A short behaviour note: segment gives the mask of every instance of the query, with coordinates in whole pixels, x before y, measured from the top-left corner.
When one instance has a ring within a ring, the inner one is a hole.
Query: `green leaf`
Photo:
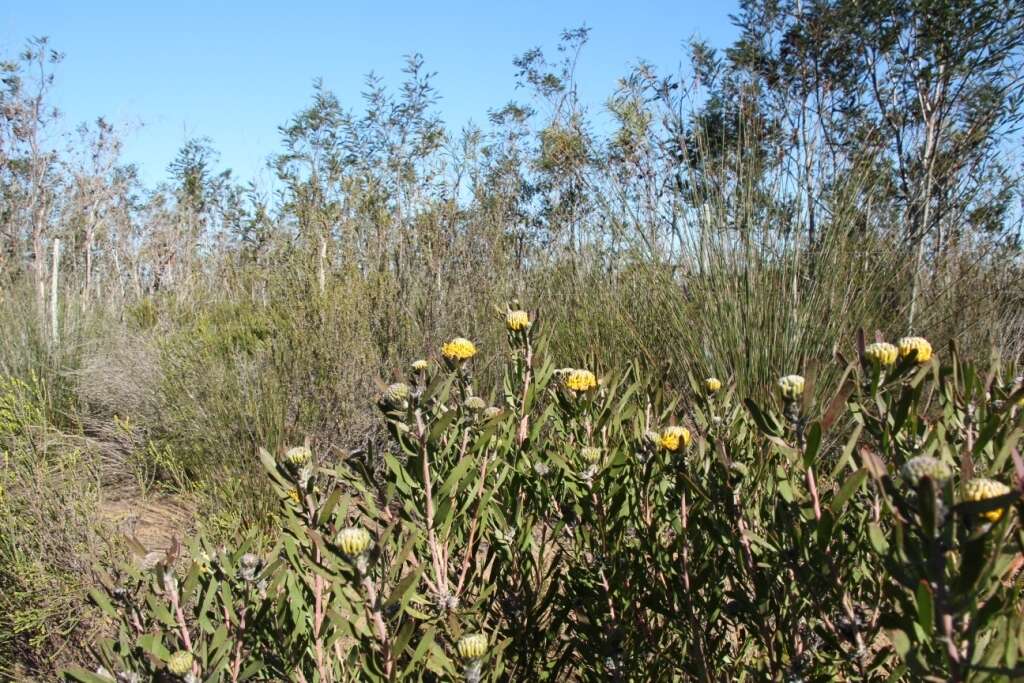
[[[809,425],[806,431],[806,435],[805,446],[803,456],[803,462],[804,468],[810,467],[814,462],[817,456],[821,444],[822,434],[822,429],[820,423],[816,421]]]
[[[911,642],[905,631],[898,629],[891,629],[888,634],[894,648],[899,656],[905,659],[910,651],[911,647]]]
[[[862,468],[846,479],[839,491],[830,503],[830,508],[833,514],[838,518],[846,504],[851,497],[861,486],[865,480],[868,473],[866,469]]]
[[[113,679],[99,675],[95,673],[86,670],[79,666],[75,665],[70,667],[63,672],[65,677],[69,677],[74,680],[84,683],[112,683]]]
[[[934,631],[934,600],[930,586],[926,581],[922,580],[919,584],[916,592],[917,622],[926,636],[929,641]]]
[[[868,533],[870,542],[875,552],[881,555],[887,554],[889,548],[889,544],[884,533],[879,525],[873,522],[868,524]]]

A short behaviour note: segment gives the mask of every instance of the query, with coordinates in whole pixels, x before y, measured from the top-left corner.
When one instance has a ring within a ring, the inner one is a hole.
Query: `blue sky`
[[[125,160],[138,164],[144,181],[151,184],[164,179],[167,165],[187,137],[211,137],[222,163],[244,179],[264,175],[265,158],[278,149],[278,127],[309,101],[313,79],[320,76],[346,107],[358,107],[364,75],[373,69],[390,85],[399,84],[405,54],[422,52],[442,97],[437,108],[451,128],[470,122],[485,123],[487,111],[517,97],[512,59],[531,47],[554,48],[561,30],[585,24],[593,30],[578,71],[582,96],[596,108],[612,91],[618,78],[642,57],[665,71],[674,71],[684,58],[684,43],[696,35],[721,48],[737,35],[728,18],[736,2],[659,1],[609,2],[361,2],[171,2],[34,2],[6,3],[0,10],[0,53],[9,57],[28,37],[46,35],[67,58],[58,68],[55,99],[69,126],[102,115],[125,129]]]

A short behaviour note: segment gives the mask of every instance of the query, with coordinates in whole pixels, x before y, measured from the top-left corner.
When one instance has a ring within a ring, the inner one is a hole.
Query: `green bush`
[[[260,456],[279,504],[272,540],[240,539],[233,549],[215,549],[197,538],[180,572],[175,550],[148,572],[130,566],[107,574],[93,599],[117,625],[117,635],[98,644],[99,674],[73,668],[67,675],[85,683],[171,675],[188,680],[539,680],[895,679],[1006,680],[1021,675],[1019,559],[1021,494],[1024,466],[1015,450],[1021,435],[1023,390],[996,364],[986,374],[959,359],[955,345],[934,355],[926,341],[908,338],[895,347],[859,344],[834,386],[816,388],[813,365],[781,380],[771,402],[738,401],[732,385],[691,378],[687,386],[665,385],[636,365],[600,372],[556,367],[536,323],[523,327],[521,315],[508,317],[509,358],[502,382],[484,392],[473,370],[476,347],[464,339],[445,344],[437,361],[417,364],[405,381],[387,385],[379,401],[392,440],[385,452],[353,451],[331,462],[305,445]]]

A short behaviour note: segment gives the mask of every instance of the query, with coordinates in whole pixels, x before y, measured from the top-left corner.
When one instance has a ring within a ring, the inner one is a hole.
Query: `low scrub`
[[[503,380],[493,387],[480,386],[474,371],[476,344],[460,337],[443,344],[438,358],[413,362],[406,379],[386,386],[379,404],[392,441],[381,453],[366,448],[329,459],[316,441],[260,456],[279,505],[270,538],[248,536],[225,548],[195,538],[147,568],[134,564],[104,571],[93,599],[111,622],[113,636],[96,644],[99,670],[70,669],[68,678],[87,683],[153,680],[217,681],[514,680],[840,680],[891,679],[1008,680],[1022,675],[1020,589],[1024,464],[1016,450],[1023,429],[1021,380],[997,362],[983,370],[961,359],[955,346],[936,351],[921,337],[868,343],[862,338],[834,357],[840,381],[819,387],[815,366],[781,368],[771,401],[739,400],[729,377],[691,378],[684,386],[669,385],[635,365],[617,368],[558,367],[534,314],[509,310],[505,321],[509,347]]]

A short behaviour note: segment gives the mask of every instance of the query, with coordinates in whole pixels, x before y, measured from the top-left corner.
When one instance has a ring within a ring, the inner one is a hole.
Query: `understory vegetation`
[[[121,153],[122,130],[102,118],[71,130],[53,107],[63,57],[41,38],[0,62],[0,578],[0,677],[20,681],[451,680],[1015,680],[1024,672],[1021,598],[1024,299],[1020,126],[1024,119],[1024,7],[1004,0],[770,2],[743,0],[734,19],[740,37],[724,50],[691,40],[679,73],[638,62],[599,108],[584,102],[575,69],[587,56],[588,29],[565,30],[554,50],[530,49],[514,60],[518,100],[486,112],[486,126],[447,127],[423,57],[411,55],[398,89],[370,76],[360,99],[347,103],[317,80],[310,101],[280,127],[281,147],[269,156],[270,185],[236,179],[206,138],[188,140],[157,187],[145,187]]]

